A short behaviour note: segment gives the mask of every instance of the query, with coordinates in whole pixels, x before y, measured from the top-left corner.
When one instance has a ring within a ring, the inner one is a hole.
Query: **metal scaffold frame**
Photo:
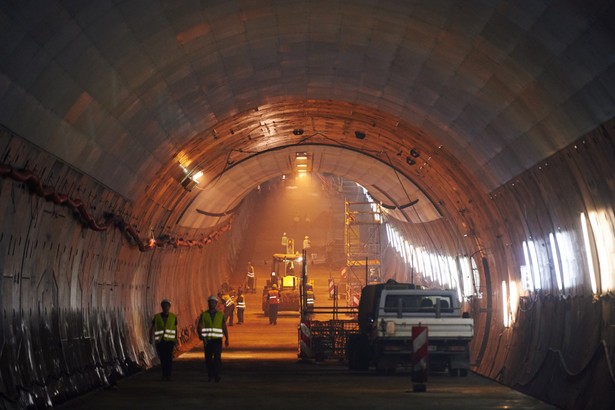
[[[368,283],[380,280],[381,258],[381,234],[382,214],[380,205],[374,202],[353,202],[345,201],[345,239],[346,261],[346,298],[348,307],[358,307],[362,287]]]

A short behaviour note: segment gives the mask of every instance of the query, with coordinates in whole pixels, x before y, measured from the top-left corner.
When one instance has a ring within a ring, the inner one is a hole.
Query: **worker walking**
[[[271,288],[267,293],[267,299],[269,310],[269,325],[277,325],[278,308],[280,301],[280,296],[277,285],[273,284]]]
[[[215,380],[216,383],[221,380],[221,367],[222,339],[225,338],[225,346],[229,347],[229,339],[224,314],[217,310],[218,297],[212,295],[208,299],[208,310],[203,312],[197,322],[197,327],[200,331],[199,336],[204,344],[205,361],[208,374],[208,381]]]
[[[224,304],[224,311],[225,319],[228,323],[228,326],[233,326],[234,318],[234,313],[236,305],[235,302],[234,298],[230,293],[229,295],[228,293],[223,295],[222,299]]]
[[[246,307],[245,298],[241,289],[238,290],[237,303],[236,307],[237,309],[237,324],[241,324],[244,323],[244,312]]]
[[[255,271],[254,267],[251,262],[248,262],[247,270],[246,283],[247,283],[246,288],[246,292],[248,292],[255,293],[256,289],[255,278]]]
[[[170,381],[171,377],[172,368],[173,350],[177,342],[177,320],[176,315],[170,312],[170,308],[171,304],[168,299],[163,299],[161,302],[162,311],[154,316],[150,329],[150,343],[155,344],[156,350],[161,363],[162,373],[162,380]]]

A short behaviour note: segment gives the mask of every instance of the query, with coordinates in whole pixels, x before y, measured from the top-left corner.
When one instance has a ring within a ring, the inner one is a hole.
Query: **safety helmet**
[[[273,284],[272,287],[272,289],[277,289],[277,285],[275,284]]]
[[[218,302],[218,298],[216,296],[212,295],[210,297],[209,295],[208,301],[213,301]]]
[[[161,302],[161,308],[165,303],[168,304],[170,307],[171,305],[171,304],[169,300],[167,299],[163,299]]]
[[[305,239],[309,239],[309,235],[308,237],[306,234]]]

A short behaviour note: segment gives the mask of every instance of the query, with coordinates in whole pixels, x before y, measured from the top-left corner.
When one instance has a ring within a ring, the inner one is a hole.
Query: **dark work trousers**
[[[243,323],[244,321],[244,308],[237,308],[237,323]]]
[[[209,379],[215,379],[217,382],[220,378],[221,363],[222,343],[222,338],[215,338],[206,340],[204,349],[206,366],[208,374]]]
[[[276,325],[277,323],[278,310],[279,304],[269,304],[269,324],[271,324]]]
[[[227,320],[228,327],[229,326],[233,326],[235,306],[234,305],[231,307],[225,307],[225,317]]]
[[[172,368],[173,350],[175,343],[174,341],[161,341],[156,344],[156,349],[161,363],[163,380],[169,380],[171,376]]]

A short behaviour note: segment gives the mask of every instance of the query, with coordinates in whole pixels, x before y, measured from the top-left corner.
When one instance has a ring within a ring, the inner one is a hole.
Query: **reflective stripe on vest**
[[[280,303],[279,298],[279,294],[277,290],[270,290],[268,293],[268,303],[271,304],[278,304]]]
[[[213,339],[222,338],[224,334],[222,329],[224,317],[224,314],[221,312],[216,312],[214,319],[212,320],[210,313],[207,311],[202,313],[201,324],[201,336],[206,339]]]
[[[246,305],[245,302],[245,298],[242,296],[240,296],[237,300],[237,308],[240,309],[245,309]]]
[[[253,278],[255,277],[255,273],[253,272],[248,272],[247,275],[248,277]]]
[[[162,340],[167,341],[176,341],[176,317],[173,313],[169,313],[167,318],[166,324],[160,313],[155,315],[154,322],[155,320],[154,334],[156,343],[157,342]]]
[[[232,298],[230,297],[226,300],[225,305],[227,307],[229,307],[234,304],[234,302]]]

